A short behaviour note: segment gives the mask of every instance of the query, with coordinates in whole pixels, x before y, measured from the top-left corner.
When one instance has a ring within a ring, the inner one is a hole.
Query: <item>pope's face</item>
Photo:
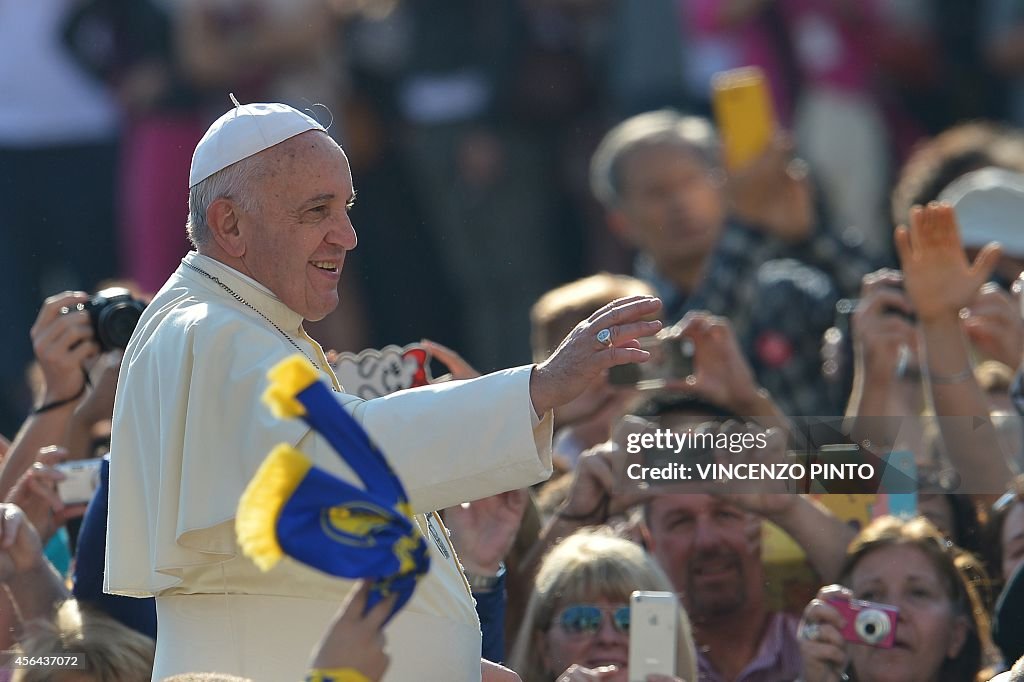
[[[323,132],[310,131],[292,138],[270,149],[254,187],[254,211],[240,210],[239,227],[244,245],[242,260],[248,273],[271,291],[291,309],[311,321],[320,320],[335,309],[339,303],[338,285],[346,254],[356,246],[357,238],[348,213],[354,198],[353,184],[348,160],[338,145]]]

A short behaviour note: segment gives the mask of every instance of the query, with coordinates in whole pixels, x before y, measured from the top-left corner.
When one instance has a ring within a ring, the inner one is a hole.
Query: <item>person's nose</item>
[[[355,249],[358,243],[358,238],[351,220],[347,212],[346,212],[338,223],[332,227],[327,236],[327,241],[339,245],[347,251]]]
[[[601,625],[596,635],[596,642],[600,644],[607,645],[619,644],[625,639],[628,643],[628,638],[622,633],[617,628],[613,622],[614,618],[613,614],[607,612],[602,615]]]
[[[705,550],[718,547],[720,543],[720,537],[718,532],[711,520],[705,516],[698,516],[695,522],[693,541],[694,548],[700,550]]]
[[[911,603],[901,595],[889,595],[882,602],[896,607],[898,610],[896,621],[897,628],[902,624],[908,623],[913,619],[912,615],[913,609]]]
[[[676,186],[671,193],[669,205],[672,211],[676,213],[685,214],[690,210],[692,199],[692,192],[690,187],[684,184]]]

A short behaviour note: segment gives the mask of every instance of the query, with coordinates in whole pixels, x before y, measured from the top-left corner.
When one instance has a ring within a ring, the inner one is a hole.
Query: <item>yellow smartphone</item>
[[[724,161],[728,170],[738,170],[748,165],[765,151],[776,131],[776,117],[768,85],[763,71],[757,67],[743,67],[714,74],[712,81],[712,104],[717,127],[722,141]]]

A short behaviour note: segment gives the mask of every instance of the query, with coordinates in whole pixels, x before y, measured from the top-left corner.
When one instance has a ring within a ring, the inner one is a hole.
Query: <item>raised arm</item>
[[[57,573],[43,555],[39,536],[20,508],[12,504],[0,504],[0,584],[6,584],[22,622],[38,618],[48,618],[58,603],[70,596]]]
[[[901,374],[901,361],[904,369],[916,362],[918,340],[911,317],[914,313],[913,306],[903,290],[903,275],[898,271],[883,269],[864,276],[858,305],[851,319],[854,354],[854,381],[846,413],[847,427],[857,440],[868,439],[876,443],[892,444],[897,436],[898,424],[894,421],[891,429],[883,428],[887,421],[869,419],[873,417],[906,417],[916,413],[907,394],[917,390],[917,381],[907,382]]]
[[[432,511],[531,485],[551,475],[551,410],[578,396],[602,372],[614,365],[647,360],[649,353],[639,348],[638,338],[658,332],[662,323],[641,320],[661,307],[656,297],[633,297],[612,302],[581,322],[545,361],[535,366],[501,371],[470,380],[449,382],[400,392],[361,403],[347,396],[352,414],[360,421],[388,457],[405,486],[415,512]],[[598,336],[607,331],[604,343]]]
[[[730,324],[726,319],[695,312],[683,320],[682,333],[694,340],[696,375],[689,384],[692,390],[708,400],[756,423],[752,428],[768,428],[767,447],[740,455],[765,463],[785,461],[788,421],[766,392],[758,388],[748,365],[742,355]],[[809,498],[790,492],[777,492],[758,482],[756,489],[734,493],[721,484],[713,483],[708,492],[727,498],[733,503],[776,524],[799,544],[807,555],[810,562],[823,578],[831,580],[837,576],[847,545],[854,535],[851,529],[826,509]]]
[[[995,267],[1000,255],[999,245],[989,244],[979,254],[973,264],[968,262],[962,246],[954,212],[949,205],[934,203],[926,207],[916,207],[912,210],[910,227],[902,226],[896,230],[896,244],[904,275],[907,293],[917,313],[923,340],[924,356],[922,367],[948,454],[963,480],[964,490],[988,502],[994,501],[1012,476],[990,418],[988,400],[974,378],[968,345],[961,324],[960,311],[972,304]]]
[[[74,410],[86,392],[85,375],[82,369],[84,363],[99,353],[99,346],[94,340],[88,312],[74,309],[78,305],[88,300],[88,295],[81,292],[64,292],[46,299],[30,332],[35,356],[42,371],[44,384],[35,409],[25,421],[11,446],[0,470],[0,498],[4,497],[19,478],[33,463],[40,448],[63,441]]]

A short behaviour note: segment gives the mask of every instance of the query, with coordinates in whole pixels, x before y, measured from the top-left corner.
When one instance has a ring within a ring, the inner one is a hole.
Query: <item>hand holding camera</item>
[[[779,132],[775,110],[767,80],[763,72],[755,67],[742,67],[737,69],[716,73],[712,81],[712,97],[716,125],[721,135],[723,156],[729,175],[726,189],[731,211],[743,221],[787,241],[798,241],[807,237],[814,226],[814,213],[812,189],[808,179],[806,162],[794,158],[795,143],[790,135]]]
[[[856,366],[866,380],[887,385],[900,374],[901,364],[905,365],[912,356],[916,355],[917,337],[914,321],[914,308],[903,289],[903,276],[898,270],[882,269],[864,276],[859,301],[853,313],[851,322]]]
[[[45,387],[42,404],[54,407],[73,402],[84,393],[86,379],[85,368],[90,360],[100,354],[125,348],[145,307],[143,302],[134,298],[129,290],[121,288],[107,288],[91,296],[81,292],[64,292],[46,299],[31,332],[34,351],[44,375]]]
[[[670,330],[674,334],[692,341],[694,351],[693,364],[693,374],[678,388],[691,392],[712,403],[742,416],[777,416],[781,414],[757,383],[752,370],[744,356],[728,319],[702,311],[690,311],[679,324]]]
[[[573,478],[565,501],[556,513],[561,520],[592,524],[604,523],[609,517],[617,515],[651,496],[652,490],[626,485],[629,480],[625,473],[628,464],[635,455],[630,455],[627,446],[630,434],[637,434],[653,428],[653,424],[637,417],[626,416],[615,428],[612,439],[582,453],[572,473]]]
[[[89,316],[81,307],[89,300],[89,296],[82,292],[67,291],[47,298],[30,332],[35,356],[39,363],[45,382],[42,403],[48,405],[71,399],[83,392],[85,378],[81,367],[100,352],[99,344],[95,340]]]
[[[899,614],[898,608],[890,605],[860,600],[848,599],[837,596],[827,599],[828,603],[840,613],[844,620],[844,625],[840,632],[841,636],[848,642],[881,648],[892,648],[895,642],[896,627]]]
[[[795,243],[807,238],[815,226],[813,194],[806,162],[795,157],[795,143],[789,134],[777,134],[769,143],[764,152],[744,168],[730,172],[727,187],[731,211],[747,224],[785,241]]]
[[[899,612],[895,606],[853,599],[852,591],[839,585],[830,585],[822,588],[805,609],[798,630],[798,637],[804,664],[804,674],[800,677],[807,682],[837,681],[844,678],[843,673],[848,664],[847,643],[880,648],[890,648],[894,645]]]
[[[67,520],[84,515],[93,487],[87,497],[82,498],[84,488],[78,480],[82,475],[77,474],[70,488],[63,487],[69,476],[58,468],[68,455],[64,447],[48,446],[40,450],[36,461],[17,481],[11,489],[5,501],[19,506],[44,542],[48,541]]]

